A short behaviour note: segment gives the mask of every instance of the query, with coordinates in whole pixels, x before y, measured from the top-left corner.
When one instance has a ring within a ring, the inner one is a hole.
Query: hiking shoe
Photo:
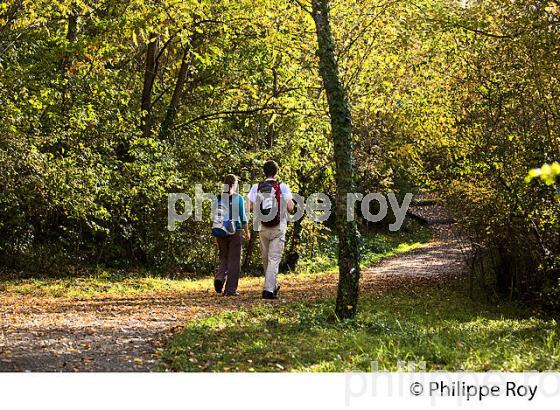
[[[233,292],[224,292],[223,296],[227,297],[232,296],[238,296],[240,295],[239,292],[235,291]]]
[[[215,279],[214,282],[214,288],[217,294],[223,293],[222,292],[223,287],[224,283],[225,282],[219,279]]]
[[[264,290],[263,289],[262,295],[262,299],[263,299],[271,300],[279,298],[277,296],[277,292],[272,292]]]
[[[277,285],[277,286],[274,292],[273,293],[276,299],[277,297],[278,299],[278,294],[280,289],[280,285]]]

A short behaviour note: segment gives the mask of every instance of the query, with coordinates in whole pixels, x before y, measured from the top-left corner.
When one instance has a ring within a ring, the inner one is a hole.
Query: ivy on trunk
[[[359,263],[359,237],[355,220],[348,221],[346,217],[346,210],[347,194],[354,192],[354,173],[351,113],[345,89],[340,78],[338,66],[335,56],[335,46],[330,24],[328,0],[312,0],[312,16],[315,23],[318,45],[317,54],[319,58],[319,70],[326,92],[329,109],[336,170],[336,227],[338,238],[338,250],[339,280],[336,307],[336,315],[342,319],[354,317],[357,308],[360,270]]]

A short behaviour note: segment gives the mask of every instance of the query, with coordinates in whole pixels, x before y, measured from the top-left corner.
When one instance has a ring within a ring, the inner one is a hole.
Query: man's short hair
[[[271,160],[269,160],[264,163],[263,170],[266,177],[269,178],[276,176],[278,172],[278,165],[275,161]]]

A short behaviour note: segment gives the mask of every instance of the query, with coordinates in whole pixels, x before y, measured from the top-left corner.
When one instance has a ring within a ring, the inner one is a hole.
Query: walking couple
[[[293,212],[294,206],[291,192],[287,184],[277,182],[278,166],[275,161],[269,160],[263,165],[264,179],[261,183],[253,185],[248,196],[248,210],[254,214],[255,222],[255,228],[259,231],[260,249],[265,277],[264,288],[262,294],[262,299],[277,299],[280,286],[277,281],[277,277],[285,242],[285,238],[287,226],[287,212]],[[237,288],[239,279],[242,243],[242,238],[249,241],[250,233],[245,208],[245,198],[238,193],[238,178],[232,174],[225,176],[223,192],[213,205],[212,220],[212,231],[218,251],[220,263],[215,275],[214,286],[217,293],[221,293],[225,296],[238,296]]]

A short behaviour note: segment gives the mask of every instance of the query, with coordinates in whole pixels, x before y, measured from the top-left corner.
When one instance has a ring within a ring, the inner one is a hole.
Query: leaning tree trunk
[[[68,101],[71,100],[71,80],[69,72],[69,68],[71,67],[74,49],[68,49],[64,51],[61,62],[61,72],[62,76],[65,80],[62,93],[61,104],[61,111],[66,118],[65,124],[69,124],[68,117],[69,113],[68,106]],[[74,7],[67,19],[67,27],[66,38],[69,44],[73,44],[76,43],[78,34],[78,12]]]
[[[146,56],[146,61],[144,75],[144,81],[141,102],[141,108],[142,112],[141,117],[141,123],[142,135],[145,139],[151,135],[152,127],[152,102],[151,100],[154,82],[157,74],[157,57],[159,45],[159,36],[154,35],[150,40],[147,47]]]
[[[318,45],[317,53],[319,60],[319,69],[325,89],[328,102],[334,151],[336,171],[336,227],[339,244],[338,249],[339,279],[336,307],[336,315],[341,319],[354,317],[356,313],[358,294],[360,270],[359,263],[359,239],[355,220],[347,221],[346,214],[347,194],[354,192],[354,176],[352,130],[351,114],[345,89],[340,79],[338,65],[335,56],[335,45],[330,25],[328,0],[312,0],[312,16],[315,23]]]
[[[163,140],[168,139],[172,130],[184,91],[185,86],[189,72],[192,68],[190,58],[191,50],[196,48],[196,43],[198,39],[196,32],[190,36],[190,40],[184,47],[179,71],[171,99],[167,108],[165,117],[160,128],[159,138]]]

